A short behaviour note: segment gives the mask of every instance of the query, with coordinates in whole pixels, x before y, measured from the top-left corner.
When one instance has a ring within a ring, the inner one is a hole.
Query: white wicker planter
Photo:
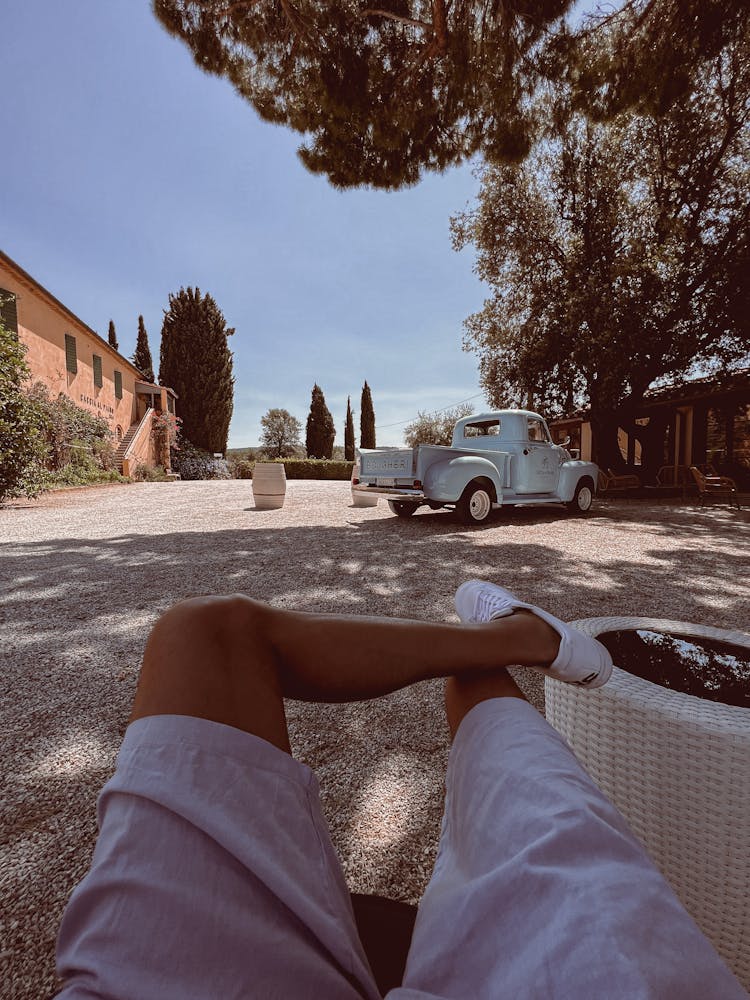
[[[611,680],[601,689],[589,691],[545,678],[546,718],[565,738],[598,785],[623,814],[690,913],[743,984],[750,992],[750,709],[724,705],[661,687],[616,667]],[[587,619],[573,624],[593,636],[610,631],[640,628],[721,640],[750,649],[750,634],[655,619],[614,617]]]

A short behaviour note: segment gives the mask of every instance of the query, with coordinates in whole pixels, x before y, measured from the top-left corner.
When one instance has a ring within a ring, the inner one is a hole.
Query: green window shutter
[[[66,365],[67,371],[73,374],[77,374],[76,338],[69,334],[65,334],[65,343]]]
[[[103,387],[102,360],[101,356],[93,355],[93,373],[95,386],[99,387]]]
[[[17,336],[18,332],[17,310],[16,295],[10,291],[0,288],[0,323]]]
[[[118,400],[123,398],[122,380],[122,375],[120,371],[115,371],[114,374],[115,396]]]

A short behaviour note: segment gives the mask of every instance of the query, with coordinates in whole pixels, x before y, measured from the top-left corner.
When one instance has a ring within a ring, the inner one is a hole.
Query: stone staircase
[[[122,475],[123,467],[123,460],[127,450],[138,430],[140,425],[139,423],[133,423],[130,427],[120,442],[116,451],[115,458],[117,469]]]

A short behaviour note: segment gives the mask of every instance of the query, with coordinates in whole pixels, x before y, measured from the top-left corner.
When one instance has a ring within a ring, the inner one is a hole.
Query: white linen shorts
[[[380,996],[358,937],[348,892],[320,805],[317,780],[311,769],[265,741],[229,726],[185,716],[156,716],[138,720],[127,729],[115,774],[99,795],[99,836],[90,871],[69,900],[58,938],[58,972],[65,982],[63,998],[154,1000],[257,998],[345,1000]],[[530,1000],[734,999],[747,996],[644,853],[619,814],[594,785],[563,740],[530,705],[513,697],[480,702],[462,721],[450,754],[440,846],[434,873],[420,905],[402,988],[391,989],[388,1000],[443,998]]]

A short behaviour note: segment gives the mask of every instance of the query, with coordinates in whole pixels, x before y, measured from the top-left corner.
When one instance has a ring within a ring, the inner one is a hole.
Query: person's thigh
[[[631,834],[623,818],[595,786],[563,740],[530,705],[514,697],[480,702],[461,721],[451,753],[441,842],[435,870],[420,906],[402,988],[388,995],[393,998],[418,997],[559,1000],[666,998],[738,998],[747,996]]]
[[[150,716],[128,727],[115,774],[101,794],[99,804],[100,833],[90,872],[75,891],[65,912],[58,941],[58,972],[67,984],[61,997],[103,997],[148,1000],[205,1000],[210,997],[333,998],[378,997],[378,992],[358,938],[346,884],[319,805],[317,780],[311,770],[275,746],[251,734],[207,720],[183,716]]]

